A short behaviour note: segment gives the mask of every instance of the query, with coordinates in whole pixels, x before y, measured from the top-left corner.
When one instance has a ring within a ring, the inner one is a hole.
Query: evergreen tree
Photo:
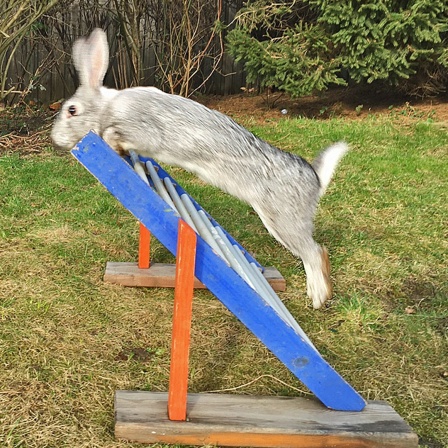
[[[256,83],[262,88],[269,86],[277,88],[295,96],[299,96],[326,89],[330,84],[345,84],[340,76],[341,68],[348,72],[351,80],[358,83],[382,80],[416,94],[438,93],[445,89],[448,78],[448,16],[446,0],[372,0],[368,2],[360,0],[285,0],[274,4],[265,0],[248,1],[238,17],[236,28],[229,33],[228,41],[230,51],[238,61],[244,62],[249,82]]]

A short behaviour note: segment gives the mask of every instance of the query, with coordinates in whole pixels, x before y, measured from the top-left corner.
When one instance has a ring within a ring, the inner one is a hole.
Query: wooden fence
[[[71,59],[71,48],[75,38],[88,34],[93,27],[98,26],[107,30],[110,46],[110,65],[104,84],[110,87],[124,87],[119,78],[125,72],[129,74],[131,66],[127,53],[120,45],[118,37],[120,25],[105,14],[97,14],[92,21],[85,18],[85,12],[76,2],[71,4],[70,10],[64,11],[59,10],[43,20],[44,32],[40,29],[32,30],[16,51],[8,72],[8,85],[17,86],[18,91],[30,91],[28,98],[44,103],[66,98],[75,91],[78,81]],[[208,79],[201,88],[201,92],[212,94],[229,94],[239,92],[245,84],[245,76],[240,64],[236,63],[228,53],[224,52],[216,68],[205,58],[201,66],[201,75],[197,77],[196,84],[201,84],[201,79]],[[144,24],[141,28],[141,40],[143,44],[140,55],[143,69],[139,84],[160,86],[160,66],[158,62],[156,50],[147,37],[148,30]],[[223,0],[221,19],[223,23],[230,23],[241,6],[243,0]],[[8,102],[14,101],[19,95],[9,95]]]

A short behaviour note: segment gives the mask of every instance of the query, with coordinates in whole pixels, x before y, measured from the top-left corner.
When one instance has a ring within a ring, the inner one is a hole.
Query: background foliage
[[[16,86],[8,84],[8,71],[10,66],[13,61],[17,48],[33,26],[50,8],[56,4],[58,0],[7,0],[0,2],[0,100],[10,93],[15,93]]]
[[[342,84],[350,80],[356,83],[383,81],[413,95],[437,94],[445,90],[448,77],[448,15],[445,0],[419,0],[401,1],[387,0],[366,2],[357,0],[307,0],[303,1],[287,0],[275,3],[265,0],[248,1],[237,17],[237,27],[228,35],[229,49],[236,59],[244,62],[249,80],[263,87],[274,87],[296,96],[324,90],[333,84]]]
[[[279,0],[275,2],[264,0],[214,0],[208,3],[201,0],[101,0],[65,0],[25,1],[10,0],[0,3],[0,101],[7,97],[14,102],[34,92],[36,97],[44,96],[55,101],[72,93],[78,80],[70,61],[71,47],[76,38],[90,32],[95,25],[107,30],[111,47],[111,66],[107,80],[108,85],[120,88],[138,85],[154,85],[166,91],[188,96],[197,91],[218,91],[217,82],[226,85],[222,92],[237,91],[247,81],[259,89],[274,88],[297,97],[343,84],[384,83],[411,95],[435,95],[445,90],[448,79],[448,14],[445,0],[368,0]],[[228,53],[224,47],[223,40],[228,35]],[[234,64],[234,58],[244,64],[244,68]]]
[[[133,0],[129,1],[117,0],[48,0],[44,2],[11,0],[0,5],[0,15],[6,14],[6,20],[0,23],[0,56],[2,85],[0,91],[0,101],[9,93],[25,96],[38,86],[47,89],[51,83],[47,77],[57,74],[59,87],[55,89],[53,101],[73,92],[73,87],[77,82],[76,75],[70,61],[71,49],[75,39],[90,32],[95,26],[107,30],[111,51],[111,65],[108,77],[108,85],[120,88],[139,85],[152,84],[170,92],[187,96],[196,90],[201,89],[220,64],[224,51],[222,37],[221,17],[225,3],[225,15],[234,2],[230,0],[214,0],[210,2],[199,0]],[[21,25],[25,19],[26,26]]]

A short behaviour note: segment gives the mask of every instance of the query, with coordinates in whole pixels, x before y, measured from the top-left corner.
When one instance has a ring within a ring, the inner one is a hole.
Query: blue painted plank
[[[329,408],[344,411],[361,411],[365,406],[364,399],[324,360],[320,354],[283,321],[267,302],[257,293],[231,268],[218,256],[202,238],[198,235],[195,275],[245,326],[273,352],[294,375]],[[139,221],[143,223],[162,244],[176,256],[177,231],[179,216],[150,188],[145,184],[129,165],[125,162],[96,134],[90,132],[71,152]]]

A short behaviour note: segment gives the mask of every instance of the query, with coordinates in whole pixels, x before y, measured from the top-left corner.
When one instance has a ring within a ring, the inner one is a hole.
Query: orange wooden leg
[[[168,400],[168,416],[170,420],[181,421],[186,421],[189,352],[191,323],[194,274],[196,250],[196,232],[182,220],[179,221],[177,249],[174,306],[170,372]]]
[[[151,235],[149,230],[141,223],[140,224],[139,246],[138,261],[138,268],[143,269],[148,269],[150,266],[150,241]]]

